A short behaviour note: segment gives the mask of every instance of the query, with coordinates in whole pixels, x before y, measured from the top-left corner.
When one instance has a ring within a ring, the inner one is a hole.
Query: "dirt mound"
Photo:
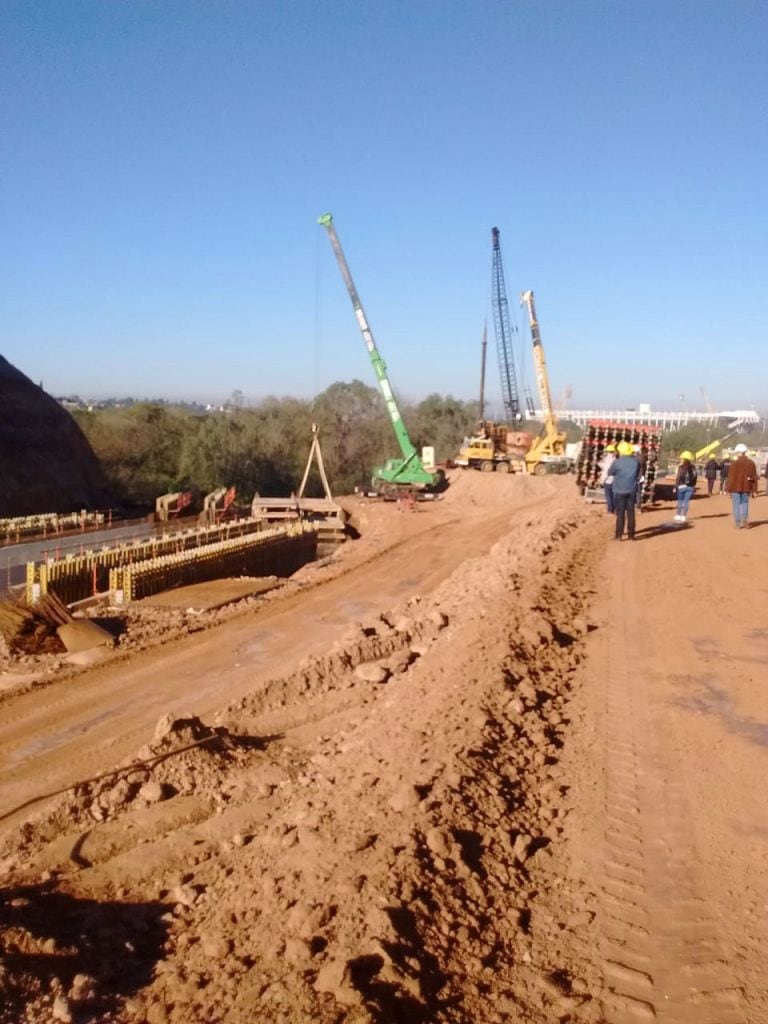
[[[0,515],[12,516],[55,511],[59,512],[108,507],[110,503],[106,482],[96,456],[75,421],[61,405],[0,355],[0,430],[4,439],[0,454],[0,477],[4,481],[0,496]]]
[[[557,765],[568,717],[568,696],[585,626],[577,614],[588,575],[579,561],[579,518],[555,510],[521,515],[516,530],[484,556],[468,560],[428,596],[415,596],[347,630],[324,655],[307,657],[297,670],[267,681],[220,711],[214,729],[189,716],[163,720],[139,759],[152,761],[151,779],[127,774],[117,796],[115,777],[77,791],[57,823],[60,835],[42,823],[11,852],[19,885],[56,869],[59,895],[143,908],[153,918],[123,939],[153,963],[152,979],[138,984],[77,946],[79,971],[92,979],[93,1005],[75,1003],[68,974],[46,985],[31,971],[28,992],[41,992],[28,1021],[44,1020],[56,997],[81,1019],[162,1022],[245,1021],[390,1024],[395,1021],[427,1022],[597,1020],[596,980],[573,956],[574,935],[594,917],[590,896],[569,885],[550,895],[566,785]],[[105,1018],[94,1011],[110,990],[123,996]],[[161,948],[140,941],[158,919],[164,930]],[[19,940],[38,951],[42,938],[30,928]],[[151,781],[158,799],[153,805],[140,793]],[[547,573],[531,572],[549,554]],[[72,870],[72,849],[81,857],[80,871]]]
[[[84,861],[82,857],[71,855],[72,840],[76,838],[75,830],[92,829],[96,823],[114,822],[130,811],[158,804],[179,795],[196,796],[215,802],[221,799],[231,773],[248,762],[253,751],[261,748],[261,744],[233,736],[223,727],[211,728],[192,715],[181,718],[167,714],[158,723],[152,741],[139,750],[136,757],[126,761],[109,773],[81,782],[61,797],[42,816],[29,818],[10,848],[18,859],[29,857],[42,846],[63,838],[60,848],[70,850],[61,863]]]
[[[305,570],[254,613],[0,705],[5,807],[0,808],[5,859],[0,864],[0,1024],[210,1024],[590,1024],[646,1020],[762,1024],[766,1017],[766,851],[762,778],[766,767],[766,635],[758,597],[767,562],[758,532],[732,531],[725,510],[705,501],[693,528],[671,532],[668,511],[644,513],[637,544],[611,545],[608,517],[580,502],[566,479],[506,479],[465,474],[444,500],[415,511],[356,503],[362,537],[325,566]],[[45,791],[93,776],[52,809]],[[151,621],[137,623],[136,646],[151,643]],[[162,626],[197,632],[204,623],[192,617]],[[674,625],[674,645],[660,643]]]

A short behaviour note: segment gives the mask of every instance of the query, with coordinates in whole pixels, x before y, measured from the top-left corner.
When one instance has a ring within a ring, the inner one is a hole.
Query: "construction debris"
[[[73,618],[63,604],[53,592],[49,592],[34,604],[21,600],[7,600],[0,603],[0,631],[11,653],[16,654],[33,654],[58,653],[65,649],[63,641],[58,634],[59,627],[72,622]]]
[[[0,631],[11,654],[43,654],[67,652],[80,652],[115,643],[112,635],[97,624],[87,619],[75,618],[54,591],[49,591],[33,603],[22,600],[8,600],[0,603]]]

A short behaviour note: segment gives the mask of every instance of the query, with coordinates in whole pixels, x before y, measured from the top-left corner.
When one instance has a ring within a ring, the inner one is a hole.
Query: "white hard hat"
[[[743,454],[748,451],[746,444],[740,443],[735,446],[734,450],[736,453]]]

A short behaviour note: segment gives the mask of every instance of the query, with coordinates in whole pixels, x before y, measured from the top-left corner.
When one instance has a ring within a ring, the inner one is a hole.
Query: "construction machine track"
[[[620,621],[604,644],[605,774],[602,909],[602,953],[605,985],[604,1006],[606,1024],[631,1024],[638,1021],[658,1021],[667,1024],[743,1024],[745,1019],[743,996],[715,905],[707,898],[697,850],[695,811],[689,803],[685,774],[672,755],[663,715],[650,704],[642,646],[649,636],[635,614],[630,621]],[[615,607],[638,610],[631,571],[614,572],[611,599]]]

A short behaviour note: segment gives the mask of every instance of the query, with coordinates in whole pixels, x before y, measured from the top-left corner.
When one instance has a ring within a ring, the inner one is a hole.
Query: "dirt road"
[[[506,480],[491,495],[490,515],[479,496],[490,490],[484,477],[459,475],[446,501],[417,507],[417,512],[402,512],[394,505],[355,509],[359,518],[371,520],[371,530],[362,554],[347,551],[349,567],[340,577],[259,609],[257,614],[146,652],[122,664],[93,669],[65,685],[33,690],[0,707],[0,766],[4,782],[0,806],[0,816],[39,793],[59,788],[94,774],[137,749],[160,716],[170,711],[208,716],[227,701],[245,695],[270,678],[293,671],[303,658],[325,651],[351,624],[374,617],[415,593],[430,591],[468,557],[488,552],[497,539],[507,533],[516,518],[552,499],[554,482],[518,478]]]
[[[590,814],[581,815],[572,843],[584,860],[579,873],[602,878],[599,926],[606,987],[606,1019],[612,1023],[644,1018],[668,1022],[758,1022],[768,1019],[768,979],[762,963],[768,934],[768,811],[764,783],[768,766],[768,633],[762,620],[768,583],[768,499],[754,501],[753,529],[734,530],[727,497],[695,500],[689,529],[674,529],[667,512],[644,517],[637,543],[609,546],[593,617],[600,626],[589,643],[589,677],[580,698],[594,743],[584,780],[600,779],[602,791]]]
[[[9,700],[0,709],[5,811],[34,796],[125,762],[122,772],[4,820],[5,889],[0,901],[7,1008],[1,1021],[113,1021],[342,1022],[663,1021],[672,1024],[757,1024],[768,1019],[768,993],[763,968],[768,900],[768,815],[761,785],[768,763],[768,633],[763,624],[768,500],[758,499],[751,531],[732,529],[724,498],[696,499],[690,528],[673,529],[669,510],[645,514],[634,544],[611,542],[609,517],[578,502],[570,480],[504,479],[460,475],[444,504],[413,514],[378,505],[362,513],[362,540],[335,565],[306,573],[304,587],[207,631]]]

